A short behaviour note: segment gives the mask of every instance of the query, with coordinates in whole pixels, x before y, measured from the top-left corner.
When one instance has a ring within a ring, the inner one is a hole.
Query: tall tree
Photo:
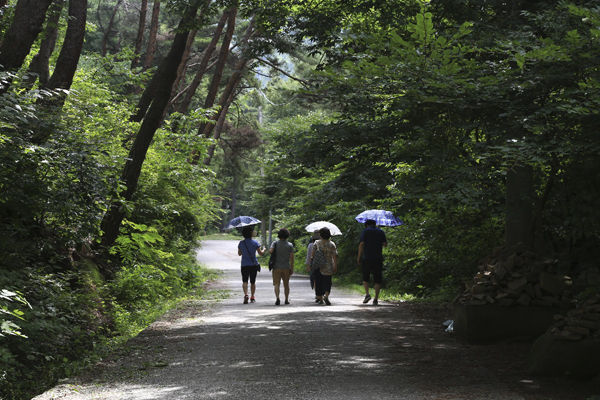
[[[216,48],[217,43],[220,37],[225,24],[229,16],[227,12],[224,12],[218,22],[210,42],[204,50],[201,57],[196,74],[195,74],[193,79],[189,86],[186,90],[183,99],[176,107],[176,111],[183,113],[187,112],[191,103],[193,97],[198,87],[199,86],[206,71],[210,60]]]
[[[63,7],[65,3],[65,0],[55,0],[49,10],[43,37],[38,53],[34,56],[29,66],[28,72],[31,76],[28,78],[30,86],[34,84],[36,74],[41,85],[46,85],[49,79],[49,64],[50,58],[55,48],[58,35],[60,18]]]
[[[148,38],[147,44],[147,48],[145,56],[143,65],[145,69],[150,68],[152,65],[157,46],[157,37],[159,24],[160,4],[160,0],[154,0],[151,19]]]
[[[70,89],[77,67],[81,53],[85,34],[87,11],[87,0],[69,0],[68,23],[66,34],[55,67],[54,71],[46,86],[49,89],[62,89],[66,90]],[[65,96],[60,95],[58,102],[61,106],[64,102]]]
[[[250,50],[246,48],[250,38],[254,32],[254,18],[252,18],[249,23],[242,38],[239,42],[241,54],[234,68],[234,70],[225,87],[220,97],[219,106],[220,106],[215,115],[211,117],[212,120],[217,121],[223,112],[223,109],[231,95],[240,81],[247,65],[250,60]],[[206,137],[209,137],[215,124],[210,123],[201,123],[198,130],[199,135]],[[212,107],[214,100],[213,98],[211,105],[207,107],[205,102],[205,108]]]
[[[16,5],[13,20],[4,37],[0,49],[0,65],[5,70],[15,70],[20,68],[23,63],[39,33],[42,31],[46,13],[53,0],[19,0]]]
[[[140,6],[138,29],[135,43],[134,52],[134,57],[132,61],[132,68],[138,64],[143,42],[143,38],[145,29],[148,0],[142,0]]]
[[[118,10],[123,0],[118,0],[114,7],[110,17],[108,25],[103,35],[102,40],[101,46],[102,56],[106,56],[108,43],[110,37],[113,31],[113,28]]]
[[[237,11],[237,7],[232,7],[228,12],[227,27],[226,32],[221,45],[211,82],[208,89],[204,104],[204,108],[207,109],[213,106],[215,98],[216,98],[223,73],[230,50],[230,46],[235,30]]]
[[[231,92],[228,98],[222,107],[222,111],[215,125],[213,138],[217,141],[220,139],[221,134],[224,127],[229,108],[235,98],[235,92]],[[207,155],[203,163],[208,166],[211,162],[215,152],[216,147],[216,143],[212,143],[209,147],[207,151]]]
[[[217,112],[210,118],[215,121],[218,121],[222,114],[226,114],[229,106],[234,97],[233,95],[242,77],[246,70],[246,66],[250,60],[247,56],[243,56],[237,61],[232,74],[228,80],[226,85],[219,99],[218,105],[219,105]],[[215,124],[209,123],[203,124],[203,128],[201,135],[205,137],[209,137],[215,126]]]
[[[171,99],[176,95],[180,84],[184,80],[189,60],[192,47],[197,34],[197,30],[195,29],[190,31],[182,59],[177,71],[177,77],[174,83],[172,92]]]
[[[130,201],[136,190],[143,163],[155,133],[161,123],[171,95],[173,85],[177,77],[177,71],[183,56],[188,38],[196,17],[197,12],[201,5],[208,5],[208,0],[194,0],[192,4],[187,7],[177,29],[176,34],[169,52],[154,75],[159,76],[154,98],[148,111],[145,115],[131,148],[120,179],[125,183],[125,190],[122,194],[123,200]],[[101,245],[106,248],[111,247],[118,235],[120,226],[125,214],[120,201],[114,201],[105,215],[101,223],[102,232]]]

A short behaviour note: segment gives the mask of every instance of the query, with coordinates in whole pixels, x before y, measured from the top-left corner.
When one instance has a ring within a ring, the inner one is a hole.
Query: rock
[[[546,333],[540,337],[534,342],[529,359],[529,372],[536,375],[546,375],[553,376],[568,375],[574,377],[587,379],[592,378],[600,373],[600,340],[589,339],[577,342],[560,340],[550,333]]]
[[[566,287],[563,278],[547,272],[542,272],[540,275],[540,286],[542,290],[555,295],[560,295],[564,291]]]
[[[527,279],[525,277],[521,277],[519,278],[511,281],[507,284],[507,288],[511,291],[513,292],[517,292],[524,288],[527,283]]]
[[[517,299],[517,303],[524,306],[528,306],[531,302],[531,297],[528,295],[524,293]]]

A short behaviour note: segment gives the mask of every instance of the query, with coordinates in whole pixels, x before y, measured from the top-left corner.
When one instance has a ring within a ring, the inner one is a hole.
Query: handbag
[[[258,272],[262,271],[261,270],[260,262],[259,264],[257,260],[257,264],[256,262],[255,267],[256,267]],[[251,254],[246,243],[244,242],[246,241],[243,241],[244,245],[245,246],[247,251],[250,256]]]
[[[276,249],[277,243],[274,244],[274,249],[270,256],[268,263],[269,271],[272,271],[275,265],[276,261]]]

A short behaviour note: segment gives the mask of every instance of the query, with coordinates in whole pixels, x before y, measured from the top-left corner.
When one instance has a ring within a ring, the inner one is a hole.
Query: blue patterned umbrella
[[[240,217],[233,218],[229,223],[226,229],[240,228],[245,226],[256,225],[260,223],[261,223],[261,221],[253,217],[249,216],[238,216]]]
[[[374,220],[378,226],[386,226],[390,227],[402,225],[404,223],[392,214],[392,212],[384,210],[372,209],[371,210],[367,210],[359,214],[355,218],[358,222],[363,223],[369,220]]]

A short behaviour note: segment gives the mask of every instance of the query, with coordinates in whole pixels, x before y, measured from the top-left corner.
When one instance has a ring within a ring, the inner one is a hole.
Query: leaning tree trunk
[[[134,57],[132,61],[132,68],[138,64],[143,42],[143,38],[145,27],[147,10],[148,0],[142,0],[141,2],[138,28],[135,45],[134,52]]]
[[[107,27],[102,39],[102,56],[106,56],[108,43],[109,38],[113,29],[115,19],[119,8],[122,2],[122,0],[118,0],[114,8],[112,13]]]
[[[531,166],[518,165],[507,171],[506,199],[505,240],[507,247],[523,246],[529,249],[533,243],[533,232],[532,228],[533,218],[533,174]]]
[[[70,90],[82,50],[86,26],[87,8],[87,0],[69,0],[68,26],[63,44],[52,75],[45,87],[50,90],[61,89]],[[52,103],[62,106],[66,97],[60,94],[57,101]]]
[[[202,57],[198,67],[198,70],[186,91],[183,100],[176,107],[176,111],[183,113],[187,113],[193,97],[206,71],[208,64],[213,53],[216,48],[216,45],[219,39],[225,24],[229,16],[227,12],[224,12],[221,17],[213,34],[211,41],[202,53]]]
[[[16,70],[21,67],[33,44],[39,34],[42,30],[47,10],[52,2],[52,0],[19,0],[16,5],[13,20],[4,37],[0,49],[0,64],[3,70]]]
[[[39,80],[41,86],[46,85],[49,79],[49,60],[55,48],[58,35],[59,22],[61,14],[65,1],[63,0],[55,0],[48,13],[48,18],[46,22],[43,39],[40,44],[40,48],[38,52],[33,58],[29,66],[28,73],[29,75],[27,85],[29,88],[35,83],[36,75]]]
[[[217,62],[215,66],[215,71],[208,89],[207,95],[205,99],[204,108],[207,109],[213,106],[215,101],[226,63],[232,38],[234,33],[237,13],[237,8],[232,8],[228,13],[227,30],[220,49]]]
[[[246,64],[249,60],[243,54],[242,57],[234,69],[234,72],[230,78],[220,98],[219,105],[223,106],[235,88],[240,79]],[[240,42],[242,50],[249,40],[253,33],[254,19],[251,19],[243,37]],[[198,129],[198,134],[205,137],[209,137],[214,125],[210,123],[201,123]],[[216,115],[213,115],[211,119],[217,122],[222,111],[222,109],[217,111]],[[211,105],[208,107],[212,107],[212,103]]]
[[[134,114],[130,117],[130,121],[135,122],[140,122],[144,117],[155,95],[156,88],[161,83],[157,81],[159,74],[154,74],[150,82],[142,93]],[[155,0],[154,2],[150,28],[146,54],[144,61],[144,70],[151,66],[156,48],[156,38],[158,30],[158,19],[160,8],[160,0]]]
[[[159,23],[160,5],[160,0],[154,0],[151,21],[148,40],[147,49],[145,56],[144,63],[144,69],[151,68],[152,64],[156,50],[157,44],[157,36]]]
[[[145,116],[130,150],[121,178],[125,185],[125,191],[122,196],[125,201],[131,201],[136,190],[143,163],[155,133],[159,127],[170,98],[173,84],[177,76],[177,71],[182,59],[190,29],[201,2],[207,0],[196,0],[186,11],[179,25],[169,53],[160,65],[155,75],[160,77],[151,106]],[[120,202],[114,201],[101,223],[102,234],[101,245],[106,248],[112,246],[118,235],[121,223],[125,215]]]
[[[220,97],[219,104],[220,108],[217,110],[216,114],[211,117],[212,120],[216,121],[220,118],[221,114],[225,113],[224,107],[240,81],[242,77],[245,70],[246,66],[249,61],[247,58],[241,58],[236,65],[233,73],[229,79],[227,84]],[[203,124],[203,130],[199,133],[206,138],[210,137],[212,131],[216,124],[208,123]]]
[[[187,69],[187,67],[190,56],[192,46],[196,37],[197,31],[195,28],[194,30],[190,31],[182,59],[177,71],[177,76],[175,82],[174,82],[170,100],[172,100],[177,93],[179,87],[181,83],[184,79]]]
[[[220,106],[219,117],[215,125],[214,130],[213,138],[216,142],[219,140],[227,115],[229,108],[233,101],[235,97],[235,91],[231,91],[227,99]],[[216,143],[212,143],[209,147],[207,151],[207,155],[203,163],[207,166],[211,163],[216,147]],[[240,74],[234,85],[237,86],[241,78]]]

